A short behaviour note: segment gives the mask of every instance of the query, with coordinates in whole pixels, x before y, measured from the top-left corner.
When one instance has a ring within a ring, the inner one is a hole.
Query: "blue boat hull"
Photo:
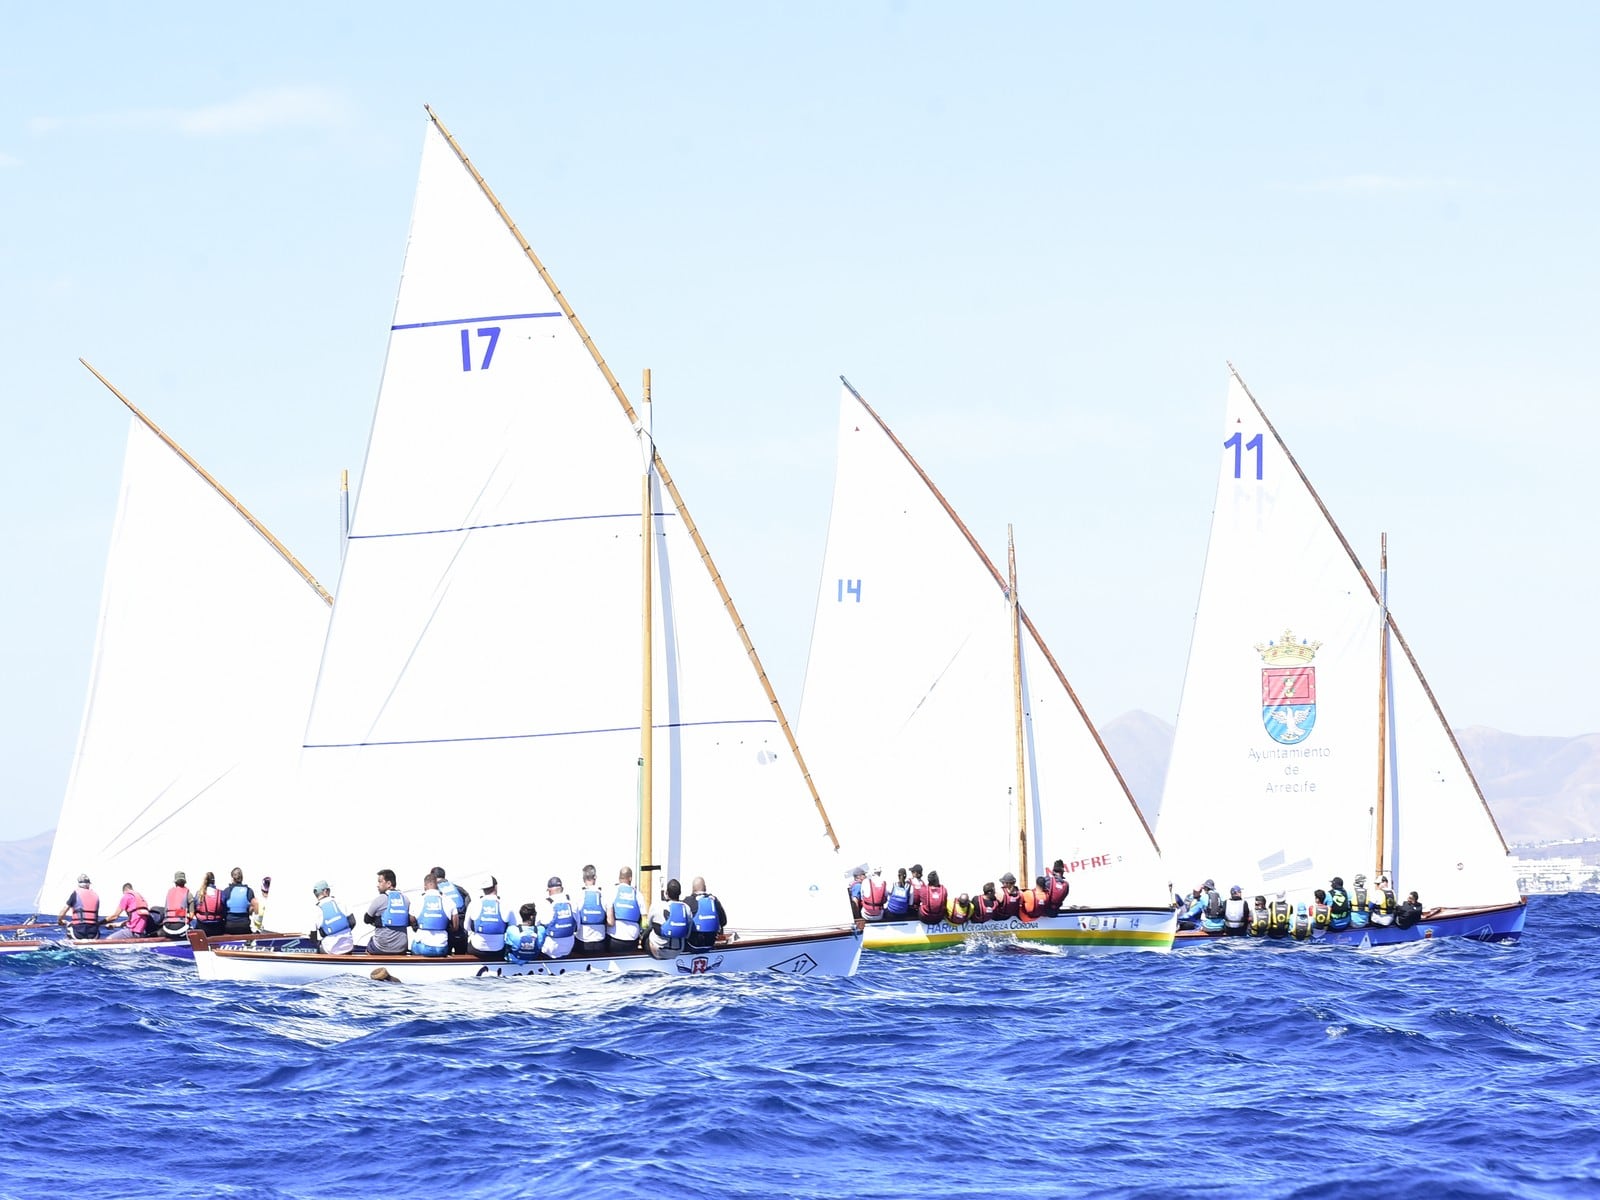
[[[1523,932],[1527,909],[1525,900],[1515,905],[1491,908],[1443,910],[1409,928],[1369,925],[1363,928],[1335,931],[1318,929],[1304,942],[1288,937],[1260,937],[1213,935],[1188,930],[1180,931],[1173,942],[1176,949],[1218,942],[1246,942],[1288,946],[1311,945],[1337,945],[1359,947],[1389,946],[1452,937],[1491,942],[1515,942]]]

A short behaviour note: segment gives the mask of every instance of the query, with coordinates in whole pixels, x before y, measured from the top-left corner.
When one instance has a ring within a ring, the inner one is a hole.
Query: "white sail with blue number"
[[[835,488],[799,723],[809,765],[843,833],[847,858],[885,869],[887,879],[914,860],[935,871],[954,896],[1019,869],[1018,759],[1013,637],[1006,580],[882,419],[846,383],[842,390]],[[1149,829],[1065,676],[1024,610],[1020,619],[1026,853],[1020,882],[1027,887],[1058,857],[1066,864],[1073,915],[1010,931],[1020,939],[1080,949],[1170,947],[1174,923],[1158,850]],[[867,926],[867,948],[920,949],[955,943],[986,928],[918,930],[912,922]]]
[[[1502,836],[1421,670],[1371,579],[1276,431],[1236,373],[1231,375],[1212,526],[1177,728],[1158,823],[1158,836],[1180,892],[1210,877],[1224,890],[1238,883],[1247,896],[1285,891],[1290,902],[1310,900],[1313,889],[1387,873],[1399,897],[1414,889],[1429,910],[1505,910],[1491,918],[1464,917],[1462,930],[1439,924],[1434,932],[1502,936],[1521,930],[1523,908]]]
[[[578,323],[487,187],[436,120],[430,120],[384,373],[302,755],[302,784],[312,804],[349,834],[335,840],[318,831],[282,852],[293,865],[288,894],[300,900],[317,877],[357,894],[382,865],[397,869],[405,888],[436,864],[469,885],[482,872],[497,875],[505,901],[544,900],[547,876],[559,875],[571,891],[587,862],[609,883],[623,864],[639,869],[642,453],[634,412]],[[703,875],[740,931],[848,926],[850,909],[838,886],[826,822],[697,536],[660,465],[655,509],[653,846],[643,848],[657,883]]]

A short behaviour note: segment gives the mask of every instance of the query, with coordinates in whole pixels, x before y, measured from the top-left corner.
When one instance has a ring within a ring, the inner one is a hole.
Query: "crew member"
[[[522,905],[519,910],[520,923],[508,927],[505,936],[506,959],[516,962],[532,962],[538,958],[539,930],[537,919],[537,906],[533,901]]]
[[[1229,897],[1223,906],[1223,931],[1226,936],[1241,936],[1246,933],[1250,920],[1249,906],[1243,897],[1241,885],[1233,885],[1230,889]]]
[[[505,933],[511,923],[508,919],[510,908],[498,895],[496,877],[487,874],[480,882],[480,895],[472,901],[466,913],[465,922],[468,938],[469,952],[478,959],[501,962],[505,957]]]
[[[230,935],[251,933],[251,918],[260,912],[254,890],[244,883],[242,869],[236,866],[231,872],[231,881],[222,891],[221,897],[225,918],[224,932]]]
[[[547,882],[547,900],[551,907],[550,919],[543,927],[539,944],[541,954],[548,959],[564,959],[572,953],[576,941],[579,923],[578,917],[559,877],[553,876]]]
[[[606,905],[601,886],[597,882],[597,870],[593,864],[586,864],[581,871],[582,880],[577,912],[578,929],[575,949],[579,954],[596,955],[605,953],[607,946],[607,924]]]
[[[451,907],[439,889],[437,878],[430,872],[423,876],[421,893],[416,901],[412,922],[415,932],[411,939],[410,949],[413,954],[429,957],[443,957],[448,954],[451,919]]]
[[[130,882],[124,882],[119,902],[107,925],[121,925],[106,936],[110,939],[129,939],[149,936],[150,924],[150,911],[142,894],[136,891]]]
[[[1326,898],[1328,909],[1328,927],[1330,931],[1341,931],[1351,928],[1351,903],[1349,895],[1344,888],[1343,877],[1336,876],[1331,879],[1331,885]]]
[[[888,888],[879,871],[875,870],[862,879],[859,891],[859,915],[863,921],[882,921],[885,916]]]
[[[312,885],[315,907],[314,923],[311,932],[311,937],[316,940],[319,952],[324,954],[341,955],[354,953],[353,931],[354,919],[332,895],[330,886],[326,880],[320,880]]]
[[[194,916],[197,927],[209,937],[219,936],[225,932],[225,921],[220,892],[216,889],[214,872],[207,871],[204,876],[202,885],[194,897]]]
[[[1286,899],[1286,892],[1280,889],[1272,902],[1269,912],[1268,935],[1274,937],[1283,937],[1290,932],[1292,920],[1292,909]]]
[[[77,880],[77,887],[69,896],[58,915],[58,924],[71,919],[71,936],[81,940],[99,939],[100,933],[100,899],[91,886],[90,876],[81,873]]]
[[[164,918],[160,928],[161,935],[177,940],[186,937],[193,914],[194,899],[186,884],[186,873],[180,869],[174,873],[174,883],[166,895]]]
[[[727,929],[728,919],[720,899],[708,892],[703,876],[693,878],[691,896],[687,902],[691,913],[691,926],[687,939],[687,948],[702,950],[712,948]]]
[[[396,874],[392,869],[384,868],[377,872],[377,895],[368,903],[363,918],[364,922],[375,927],[366,947],[369,954],[407,954],[408,936],[412,921],[408,897],[398,888]]]
[[[917,914],[919,920],[925,924],[938,924],[946,919],[948,907],[948,891],[940,882],[937,870],[930,872],[926,884],[921,893]]]
[[[677,879],[668,879],[663,892],[663,904],[652,919],[649,947],[657,957],[663,957],[663,952],[677,953],[685,949],[691,923],[690,908],[681,900],[681,885]]]
[[[1206,934],[1214,936],[1223,934],[1226,929],[1226,910],[1225,903],[1217,890],[1213,880],[1207,878],[1202,887],[1205,903],[1205,907],[1200,919],[1200,927]]]
[[[631,867],[625,866],[619,870],[617,884],[607,911],[607,948],[612,953],[636,951],[639,947],[643,909],[638,891],[633,884],[633,873]]]
[[[1394,924],[1396,918],[1397,900],[1387,877],[1380,875],[1376,883],[1375,889],[1368,902],[1370,921],[1374,926],[1389,926]]]

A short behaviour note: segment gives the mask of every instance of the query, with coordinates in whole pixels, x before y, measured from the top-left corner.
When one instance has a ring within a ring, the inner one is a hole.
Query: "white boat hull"
[[[191,934],[190,940],[201,979],[299,985],[342,976],[371,977],[381,968],[390,980],[410,984],[490,978],[525,977],[548,980],[591,973],[650,973],[680,976],[764,972],[809,976],[847,976],[856,972],[863,944],[861,935],[852,929],[840,928],[769,937],[742,937],[707,951],[693,951],[659,959],[644,953],[617,955],[573,955],[563,959],[526,962],[482,960],[458,956],[431,958],[415,955],[346,954],[329,955],[313,952],[215,948],[201,934]]]
[[[935,950],[968,943],[994,943],[1044,947],[1075,954],[1102,953],[1127,950],[1170,951],[1176,930],[1176,912],[1163,908],[1074,909],[1030,923],[1015,919],[953,926],[945,922],[929,925],[917,920],[866,922],[864,926],[865,949],[892,952],[911,952]]]

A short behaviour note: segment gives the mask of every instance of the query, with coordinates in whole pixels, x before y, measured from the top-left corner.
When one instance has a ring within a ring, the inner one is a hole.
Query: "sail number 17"
[[[489,369],[497,342],[501,331],[500,327],[485,327],[476,330],[476,337],[487,340],[479,370]],[[473,367],[470,337],[472,331],[463,328],[460,332],[462,363],[462,371],[471,371]]]
[[[1240,432],[1236,432],[1223,443],[1225,448],[1234,450],[1234,463],[1233,476],[1236,480],[1242,477],[1244,451],[1255,451],[1255,480],[1260,481],[1263,477],[1263,437],[1259,433],[1248,441],[1244,441]]]

